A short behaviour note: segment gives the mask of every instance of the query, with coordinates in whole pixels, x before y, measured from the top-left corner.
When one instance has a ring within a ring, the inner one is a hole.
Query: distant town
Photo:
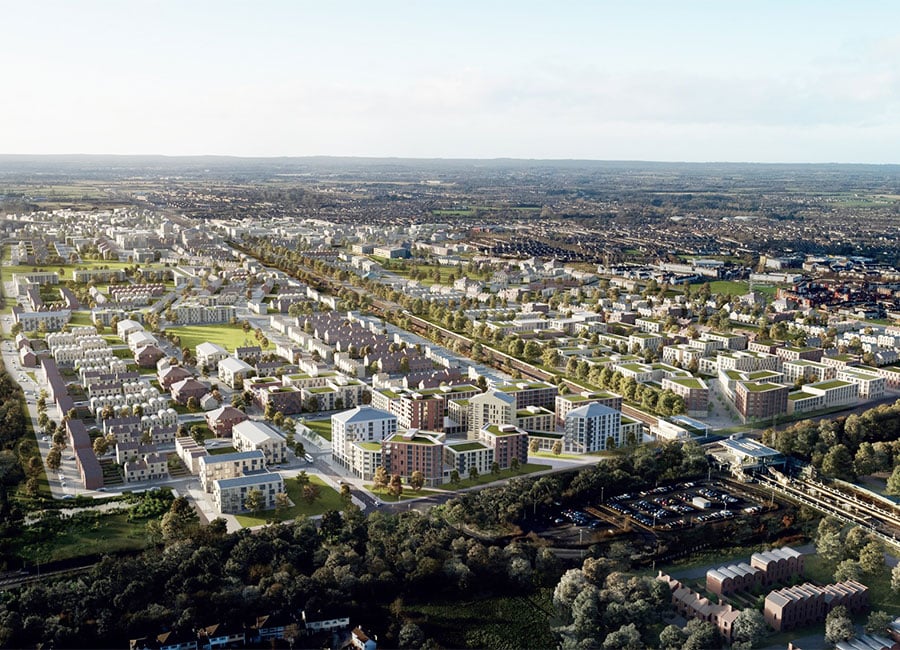
[[[735,647],[834,647],[859,650],[900,648],[900,272],[897,173],[893,168],[504,162],[312,161],[269,163],[186,159],[165,170],[139,161],[36,161],[56,171],[0,175],[2,330],[3,563],[0,644],[157,649],[235,647]],[[125,593],[83,615],[70,608],[50,627],[28,619],[53,612],[51,590],[103,578]],[[115,563],[136,567],[150,561],[159,594],[173,570],[185,572],[164,602],[144,610]],[[466,623],[478,598],[489,604],[484,624]]]

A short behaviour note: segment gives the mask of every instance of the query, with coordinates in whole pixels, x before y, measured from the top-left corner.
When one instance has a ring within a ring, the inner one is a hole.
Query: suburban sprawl
[[[758,648],[900,649],[900,172],[895,167],[306,159],[0,159],[0,213],[3,357],[0,372],[0,646],[188,650],[219,647]]]

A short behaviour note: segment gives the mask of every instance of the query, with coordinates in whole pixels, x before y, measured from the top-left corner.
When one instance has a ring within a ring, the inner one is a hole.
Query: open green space
[[[461,477],[461,482],[454,484],[446,484],[449,489],[459,489],[473,487],[487,484],[501,480],[552,469],[551,465],[531,463],[527,463],[514,470],[510,469],[502,470],[496,474],[490,472],[472,479],[467,476]]]
[[[146,529],[146,520],[129,521],[127,512],[118,511],[107,513],[81,513],[65,520],[45,523],[28,528],[23,535],[17,540],[19,555],[31,562],[45,562],[62,560],[84,556],[87,548],[92,553],[102,554],[145,549],[148,545],[148,537]]]
[[[270,510],[236,516],[237,521],[244,527],[249,527],[266,524],[270,521],[282,521],[291,520],[297,517],[319,515],[329,510],[343,510],[343,503],[338,492],[329,486],[316,475],[309,476],[310,482],[319,486],[321,491],[319,498],[312,505],[302,499],[302,488],[294,478],[285,480],[285,489],[290,499],[295,505],[282,511]]]
[[[72,311],[69,323],[70,326],[89,326],[93,325],[89,311]]]
[[[537,452],[529,452],[529,457],[536,457],[552,459],[559,459],[576,460],[582,457],[577,455],[571,454],[567,454],[563,453],[557,454],[547,451],[539,451]]]
[[[558,642],[551,629],[551,622],[555,614],[552,602],[552,589],[543,589],[528,596],[502,596],[486,598],[478,598],[468,602],[453,601],[422,604],[406,604],[403,615],[419,625],[427,637],[439,638],[446,647],[474,647],[512,650],[523,647],[538,648],[557,647]]]
[[[307,420],[303,422],[303,424],[324,439],[330,441],[332,440],[332,428],[331,419],[325,420]]]
[[[245,334],[241,326],[228,324],[218,324],[214,325],[191,325],[168,327],[165,332],[179,336],[181,341],[180,348],[188,347],[193,351],[197,345],[206,342],[217,344],[232,352],[238,347],[258,344],[252,331]]]

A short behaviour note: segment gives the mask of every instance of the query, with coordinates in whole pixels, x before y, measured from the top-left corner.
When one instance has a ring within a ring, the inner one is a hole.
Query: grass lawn
[[[235,447],[228,446],[223,447],[207,447],[207,450],[210,455],[218,455],[234,453],[237,451],[233,448]]]
[[[94,518],[80,518],[68,520],[66,526],[54,534],[38,539],[27,539],[27,535],[21,540],[20,555],[30,561],[48,562],[84,556],[86,552],[99,554],[130,550],[139,550],[147,547],[146,520],[128,521],[126,512],[121,511],[100,515]]]
[[[246,345],[258,345],[253,332],[245,333],[240,325],[218,324],[216,325],[192,325],[168,327],[165,332],[178,335],[181,340],[181,348],[187,347],[194,350],[199,343],[208,342],[220,345],[230,352],[234,352],[235,348]]]
[[[320,436],[326,440],[331,441],[332,439],[332,424],[330,419],[325,420],[306,420],[303,424]]]
[[[577,459],[581,458],[581,456],[570,454],[559,453],[558,455],[551,452],[543,451],[537,452],[529,452],[529,457],[538,457],[552,459]]]
[[[552,466],[548,465],[531,463],[522,464],[516,471],[510,469],[504,470],[496,474],[488,473],[473,479],[464,476],[458,484],[448,484],[448,488],[458,489],[471,487],[488,484],[500,480],[507,479],[528,474],[552,469]]]
[[[556,647],[558,642],[551,630],[551,620],[554,616],[551,590],[543,589],[527,596],[497,596],[469,601],[435,602],[423,604],[404,602],[403,616],[419,624],[426,636],[436,639],[443,647],[477,647],[507,650],[523,647],[523,639],[527,639],[526,647]],[[511,635],[509,630],[516,630],[516,634]]]
[[[302,500],[302,490],[296,480],[290,479],[285,481],[286,490],[291,500],[295,505],[279,513],[274,510],[264,511],[257,513],[236,516],[237,521],[244,527],[250,527],[265,524],[270,520],[277,521],[291,520],[299,516],[309,516],[322,514],[328,510],[343,510],[343,503],[338,492],[326,484],[317,476],[311,474],[310,481],[320,487],[321,494],[318,500],[311,505]]]
[[[442,491],[423,489],[415,491],[407,485],[403,486],[404,491],[398,498],[390,494],[387,489],[376,489],[371,485],[365,485],[366,489],[383,501],[389,503],[395,503],[443,493]]]
[[[89,311],[73,311],[69,323],[72,326],[90,326],[94,325],[91,319]]]
[[[890,567],[885,567],[875,575],[863,574],[859,581],[869,587],[870,604],[872,610],[883,610],[894,616],[900,616],[900,600],[890,590],[891,572]],[[810,555],[805,558],[805,575],[808,580],[824,585],[834,582],[833,575],[835,568],[835,563],[830,562],[818,555]]]

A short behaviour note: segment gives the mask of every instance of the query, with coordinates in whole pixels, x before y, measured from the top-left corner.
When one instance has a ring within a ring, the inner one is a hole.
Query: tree
[[[529,442],[529,453],[534,454],[538,452],[540,447],[540,441],[536,438],[531,438]]]
[[[477,468],[474,464],[469,467],[469,479],[474,480],[478,478],[479,474],[478,468]]]
[[[761,613],[757,610],[748,608],[742,610],[733,623],[733,639],[736,641],[741,641],[749,643],[751,647],[758,644],[764,639],[768,632],[768,627]]]
[[[641,650],[645,647],[641,639],[640,631],[638,629],[634,622],[624,625],[607,635],[601,647],[605,650]]]
[[[559,456],[562,452],[562,445],[561,441],[557,440],[553,445],[551,449],[551,454]]]
[[[892,568],[891,575],[891,590],[896,594],[900,594],[900,563]]]
[[[520,465],[520,461],[519,461],[518,457],[514,457],[510,460],[510,464],[509,466],[510,470],[515,471],[519,469]]]
[[[373,477],[373,488],[376,490],[382,490],[387,487],[389,480],[388,475],[384,466],[378,466],[375,471]]]
[[[276,513],[280,514],[284,511],[290,507],[291,503],[289,498],[286,492],[278,492],[275,496],[275,505]]]
[[[684,644],[687,637],[680,627],[669,623],[661,632],[659,638],[659,646],[661,650],[680,650]]]
[[[425,641],[425,636],[420,627],[416,624],[411,622],[407,622],[400,629],[398,637],[399,648],[421,648]]]
[[[882,610],[875,610],[870,613],[865,626],[865,632],[869,634],[885,635],[890,625],[894,620],[894,616]]]
[[[308,504],[312,505],[321,495],[321,488],[316,483],[309,482],[302,487],[302,499]]]
[[[860,577],[861,571],[860,563],[857,560],[847,559],[838,563],[834,573],[834,580],[838,582],[850,580],[858,581]]]
[[[47,466],[50,469],[55,471],[59,469],[61,464],[61,453],[58,447],[53,447],[48,453],[46,460]]]
[[[854,471],[853,458],[845,445],[838,444],[831,447],[822,460],[822,473],[828,476],[851,481],[855,479]]]
[[[346,483],[342,483],[340,490],[340,497],[343,504],[345,508],[349,506],[352,502],[352,495],[350,485]]]
[[[886,490],[887,494],[900,496],[900,463],[894,469],[887,481]]]
[[[691,619],[684,628],[687,638],[683,646],[683,650],[705,650],[715,647],[719,647],[719,642],[717,629],[709,622],[698,619]]]
[[[859,564],[862,571],[867,574],[872,575],[876,574],[883,570],[885,565],[884,549],[881,543],[877,541],[871,541],[863,547],[859,554]]]
[[[846,641],[854,637],[855,632],[852,621],[845,606],[839,604],[827,614],[825,622],[825,639],[830,643],[835,644],[840,641]]]
[[[411,475],[409,479],[409,484],[412,489],[416,491],[421,490],[424,485],[425,480],[423,475],[421,471],[415,470]]]
[[[263,495],[261,491],[257,489],[250,489],[247,493],[244,503],[244,508],[251,512],[256,512],[260,510],[264,504]]]
[[[106,454],[109,449],[109,444],[103,435],[96,437],[93,443],[93,450],[96,455],[99,456]]]
[[[401,495],[403,491],[403,487],[402,480],[399,474],[393,474],[390,479],[388,486],[388,491],[391,496],[397,498]]]
[[[184,539],[190,536],[199,526],[199,518],[197,513],[185,497],[176,497],[172,502],[168,511],[161,519],[160,528],[163,538],[167,543]]]
[[[827,560],[832,561],[837,561],[842,556],[843,548],[840,532],[840,524],[832,519],[826,518],[821,520],[818,526],[815,542],[817,552]]]
[[[460,483],[461,478],[458,469],[453,469],[450,474],[450,483],[455,485]]]
[[[198,425],[194,425],[190,427],[190,435],[198,444],[202,445],[204,441],[204,433],[202,428]]]
[[[490,470],[493,475],[498,475],[501,471],[499,463],[496,461],[494,461],[491,466],[491,470]]]
[[[187,409],[191,412],[195,412],[199,410],[199,402],[196,396],[190,396],[187,401],[186,404]]]

